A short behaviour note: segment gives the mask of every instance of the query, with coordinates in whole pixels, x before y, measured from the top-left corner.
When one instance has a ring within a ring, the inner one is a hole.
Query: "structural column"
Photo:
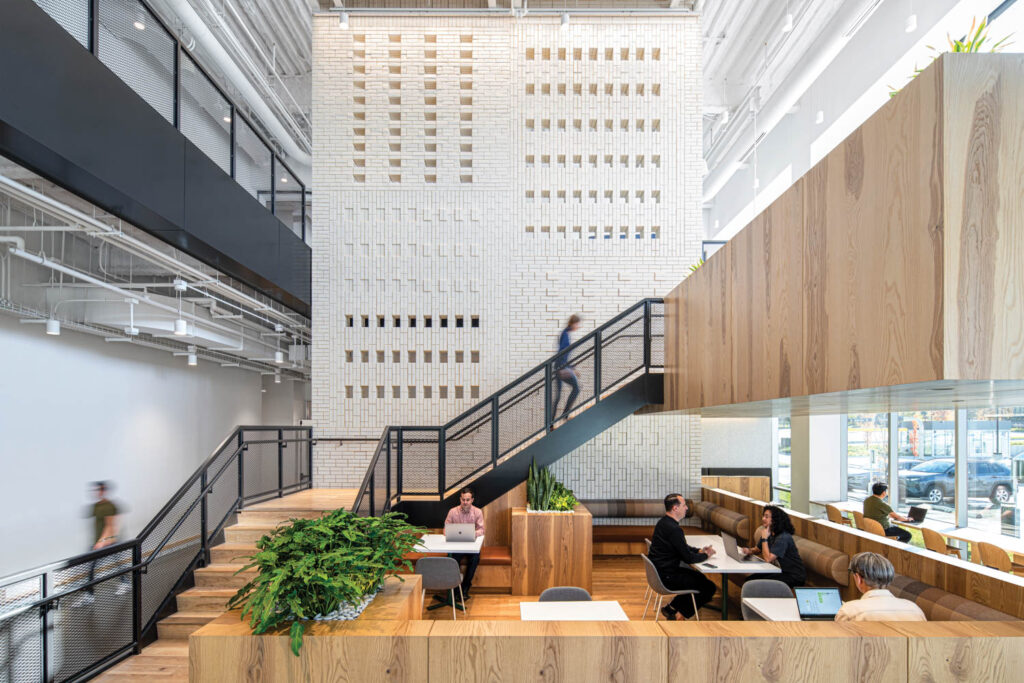
[[[841,461],[845,437],[846,415],[791,416],[791,509],[809,514],[811,500],[826,501],[840,500],[842,494]]]

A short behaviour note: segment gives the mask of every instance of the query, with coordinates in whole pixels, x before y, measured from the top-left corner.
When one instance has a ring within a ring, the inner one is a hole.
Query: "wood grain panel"
[[[482,508],[486,532],[484,546],[511,546],[511,508],[516,507],[522,507],[526,505],[526,483],[524,482]]]
[[[661,624],[669,639],[668,652],[668,681],[694,680],[733,683],[737,681],[826,681],[832,683],[872,681],[897,683],[907,680],[907,638],[883,624],[849,624],[794,622],[712,622],[695,624],[677,622]]]
[[[240,633],[237,613],[228,613],[189,636],[189,680],[193,683],[224,683],[234,681],[307,681],[311,683],[345,681],[356,683],[371,681],[420,683],[428,680],[428,639],[431,623],[419,621],[355,621],[312,624],[305,634],[303,646],[298,657],[291,653],[287,631],[252,636],[246,627]]]
[[[432,681],[492,681],[513,682],[542,681],[546,683],[588,681],[666,681],[667,640],[657,624],[650,622],[436,622],[430,638],[430,672]]]
[[[592,586],[592,515],[582,506],[577,506],[572,514],[560,513],[527,513],[526,508],[513,508],[512,513],[512,595],[537,595],[545,589],[554,586],[577,586],[590,591]]]
[[[958,683],[968,681],[1012,682],[1020,680],[1024,669],[1024,624],[1009,622],[931,622],[924,624],[915,624],[913,628],[893,623],[892,628],[908,637],[908,682]]]
[[[1024,117],[1024,55],[987,55],[982,59],[950,54],[941,59],[946,91],[956,96],[945,99],[944,167],[948,191],[945,195],[946,229],[945,258],[946,376],[957,379],[991,379],[1020,378],[1024,371],[1024,241]]]
[[[765,476],[702,476],[702,485],[706,488],[719,488],[725,491],[752,498],[761,501],[769,500],[771,492],[770,483],[770,478]]]

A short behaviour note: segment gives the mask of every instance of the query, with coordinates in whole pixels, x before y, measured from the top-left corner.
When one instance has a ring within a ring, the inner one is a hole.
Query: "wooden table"
[[[796,598],[743,598],[741,602],[767,621],[801,621],[797,604]]]
[[[691,565],[691,567],[705,574],[721,574],[722,598],[722,620],[728,620],[728,574],[774,574],[781,573],[781,568],[766,562],[753,560],[749,561],[738,561],[726,555],[723,542],[721,536],[714,536],[700,535],[687,537],[687,543],[698,548],[710,545],[715,551],[715,555],[707,561]]]
[[[414,550],[415,552],[432,553],[454,553],[479,554],[485,537],[482,535],[473,542],[450,542],[446,540],[444,534],[424,534],[421,538],[421,542]]]
[[[629,621],[628,617],[617,601],[548,601],[546,602],[520,602],[521,621]]]

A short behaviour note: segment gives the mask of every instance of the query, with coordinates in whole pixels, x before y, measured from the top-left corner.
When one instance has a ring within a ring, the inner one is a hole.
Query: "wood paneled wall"
[[[511,511],[513,507],[524,507],[526,503],[526,483],[525,481],[482,508],[485,526],[484,546],[511,546]]]
[[[1024,55],[944,55],[807,173],[666,298],[666,410],[680,410],[938,380],[1024,379],[1024,236],[1024,136]]]
[[[771,500],[771,492],[770,477],[764,476],[715,476],[703,475],[701,484],[706,488],[718,488],[733,493],[759,500]]]
[[[851,556],[859,552],[873,552],[885,555],[893,564],[896,572],[1015,616],[1024,620],[1024,578],[987,568],[971,562],[908,545],[862,531],[792,511],[788,511],[797,535],[839,550]],[[722,506],[751,518],[753,529],[760,517],[765,503],[717,489],[702,490],[703,499]],[[845,597],[849,599],[857,597],[854,589]]]

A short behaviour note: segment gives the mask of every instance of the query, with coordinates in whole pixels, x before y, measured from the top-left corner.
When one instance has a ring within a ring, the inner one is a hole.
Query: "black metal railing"
[[[664,368],[664,305],[661,299],[644,299],[572,344],[566,351],[557,353],[443,426],[386,426],[354,502],[353,511],[363,515],[381,515],[404,497],[446,497],[446,493],[465,485],[538,437],[557,428],[560,422],[555,413],[567,401],[568,386],[561,386],[561,400],[555,405],[559,369],[566,363],[574,368],[580,390],[573,411],[586,409],[641,374]]]
[[[150,636],[165,609],[194,568],[209,563],[209,548],[235,513],[244,506],[311,487],[312,436],[310,427],[282,426],[238,426],[135,538],[37,569],[0,579],[0,683],[67,681],[87,679],[138,650]]]
[[[261,133],[193,57],[190,47],[183,45],[144,0],[34,0],[64,29],[227,173],[302,239],[307,241],[309,230],[306,188]]]

